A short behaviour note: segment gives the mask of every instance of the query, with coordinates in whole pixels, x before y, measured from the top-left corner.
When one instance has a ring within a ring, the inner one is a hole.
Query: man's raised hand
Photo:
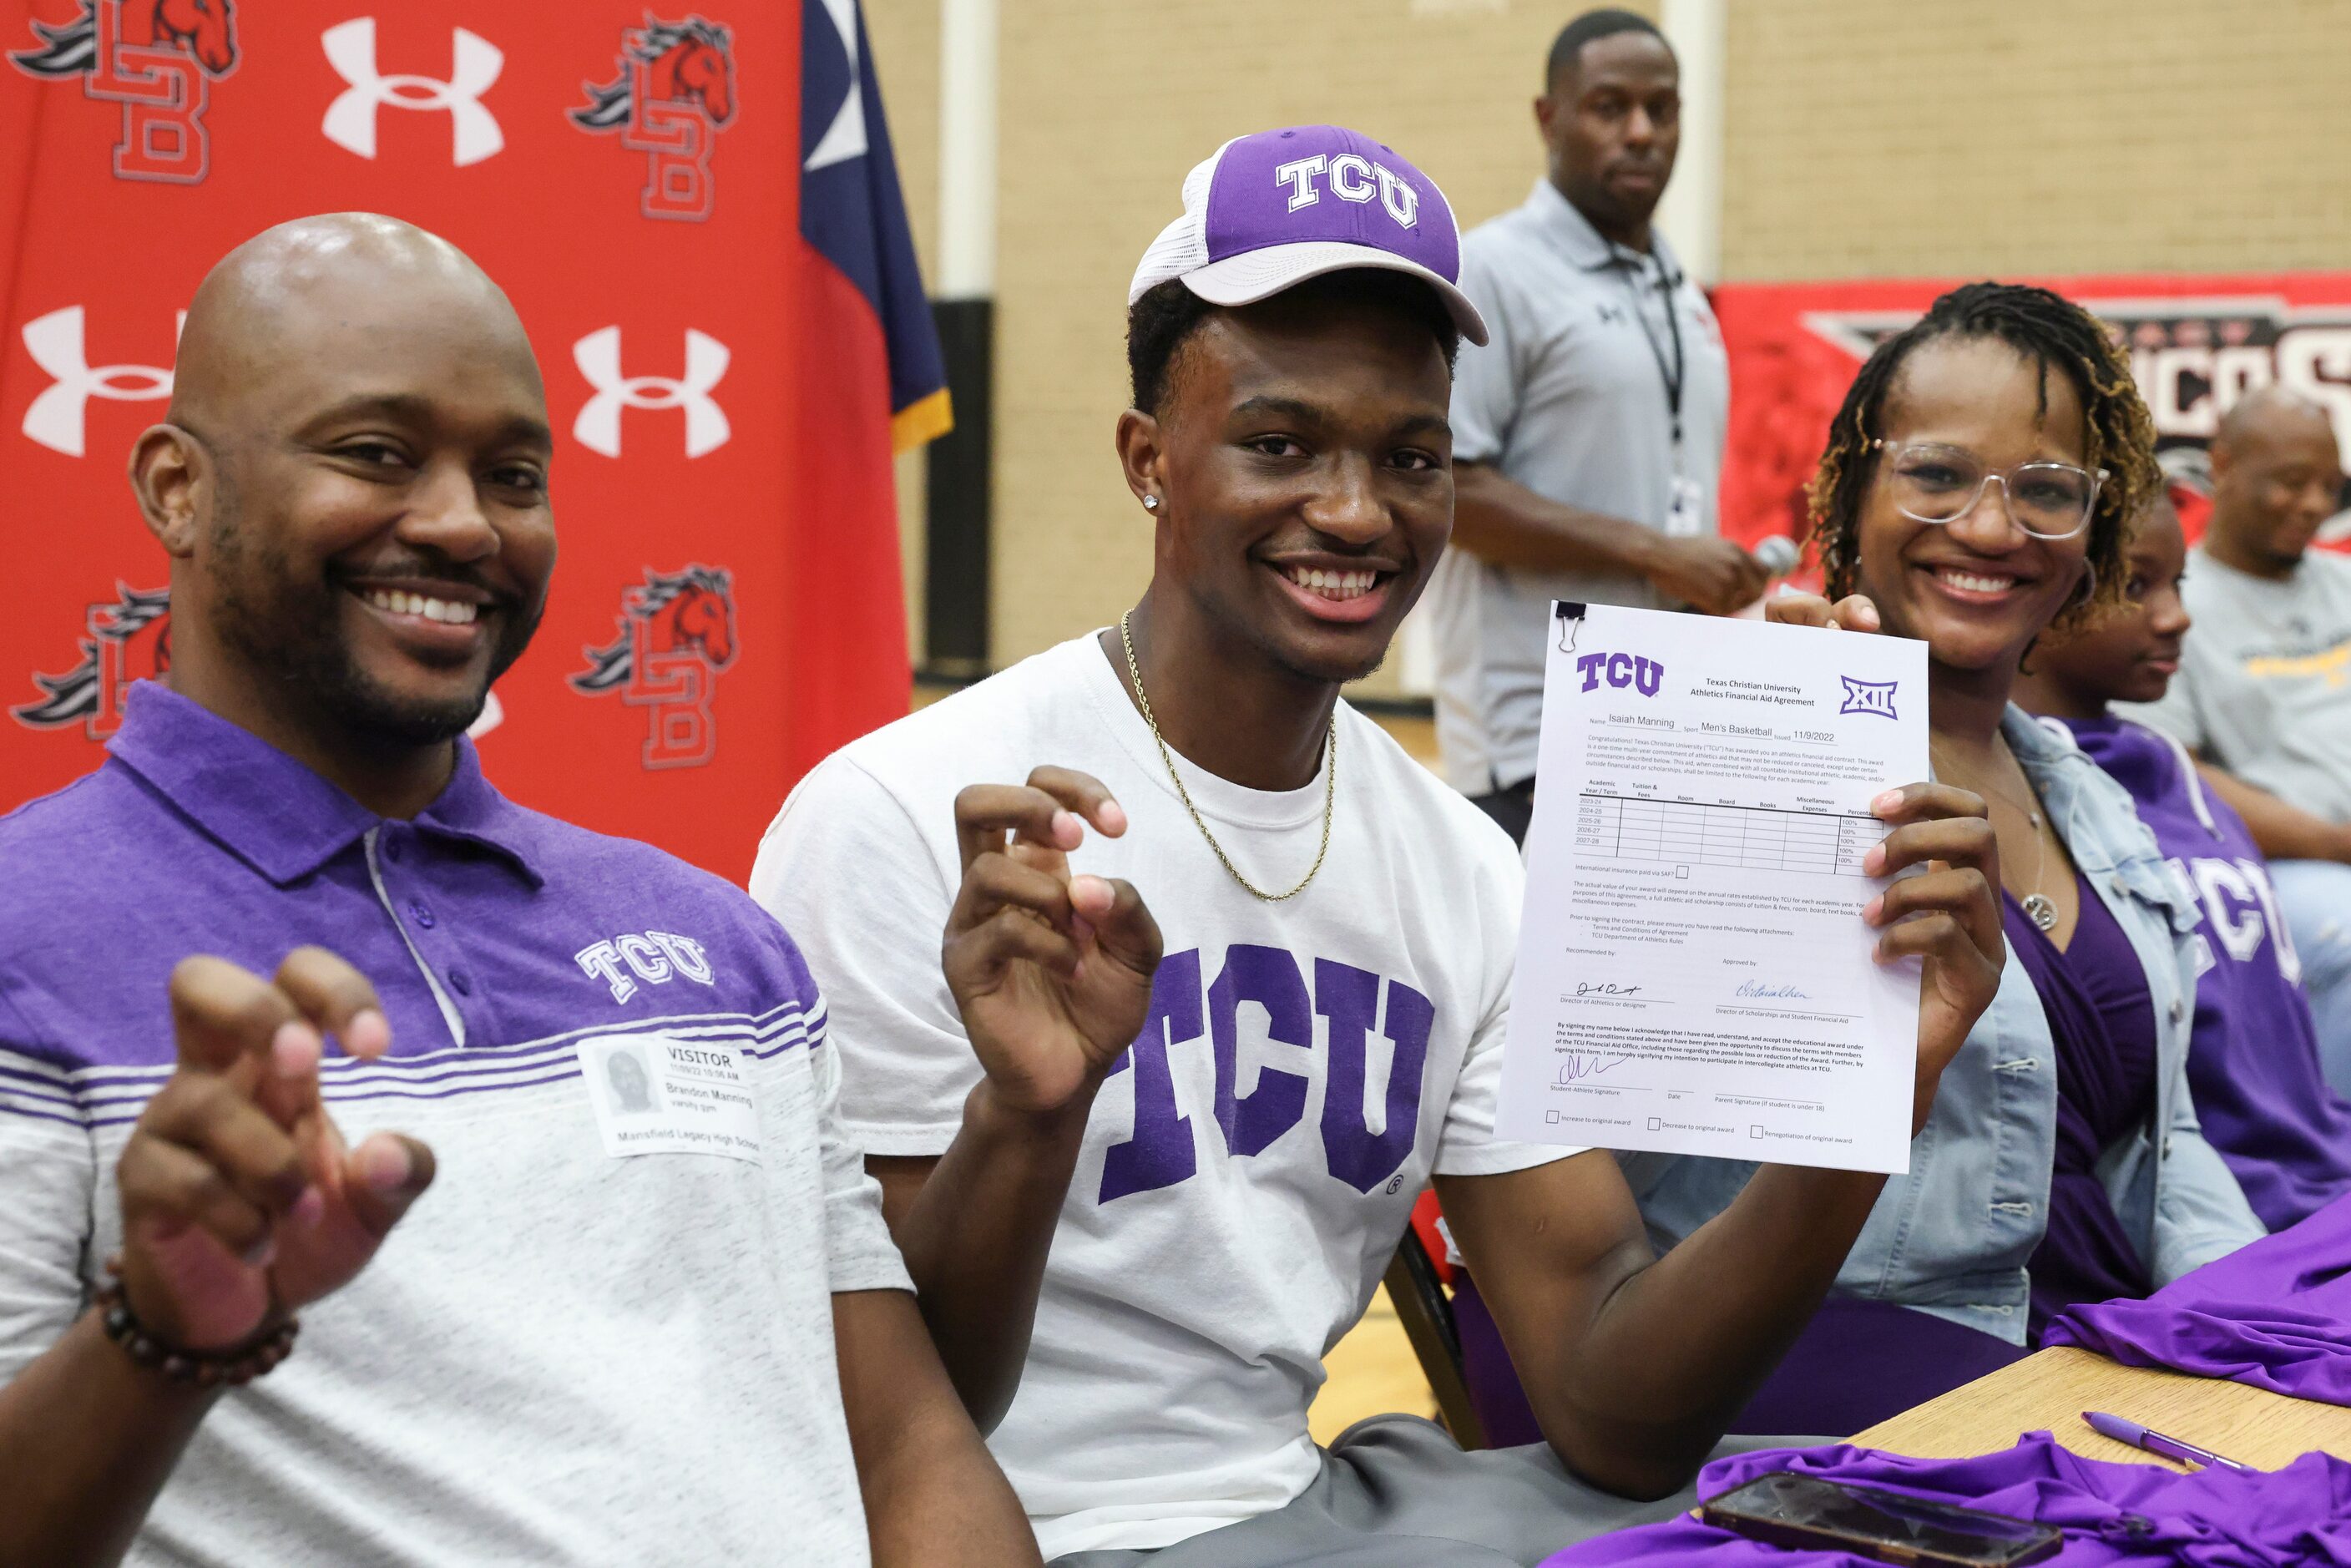
[[[390,1047],[390,1028],[371,984],[342,958],[316,946],[291,953],[269,981],[217,957],[192,956],[175,967],[170,983],[177,1069],[140,1116],[118,1164],[124,1229],[122,1281],[131,1310],[154,1336],[185,1350],[218,1351],[242,1344],[285,1315],[343,1285],[367,1263],[391,1228],[434,1178],[434,1156],[421,1142],[381,1133],[350,1149],[325,1110],[318,1082],[324,1036],[332,1033],[352,1056],[379,1057]]]
[[[1163,949],[1157,925],[1130,883],[1070,873],[1067,854],[1081,841],[1087,824],[1112,838],[1125,832],[1126,815],[1098,779],[1073,770],[1047,767],[1033,770],[1025,786],[972,786],[956,796],[956,811],[963,878],[943,941],[943,965],[969,1038],[995,1092],[1010,1109],[1041,1113],[1060,1110],[1092,1088],[1138,1033],[1148,1012],[1152,978]]]

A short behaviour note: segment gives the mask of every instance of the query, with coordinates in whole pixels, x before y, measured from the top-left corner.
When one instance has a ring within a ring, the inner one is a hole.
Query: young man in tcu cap
[[[800,932],[834,1008],[848,1135],[864,1145],[948,1369],[1028,1506],[1047,1556],[1104,1568],[1155,1552],[1155,1568],[1304,1563],[1528,1563],[1583,1534],[1668,1512],[1728,1419],[1819,1301],[1880,1188],[1877,1176],[1767,1169],[1717,1222],[1659,1261],[1610,1156],[1498,1141],[1493,1107],[1520,898],[1520,867],[1506,834],[1339,698],[1341,685],[1375,667],[1444,546],[1450,523],[1449,356],[1484,326],[1457,287],[1458,232],[1443,194],[1395,152],[1345,130],[1307,126],[1229,141],[1186,180],[1184,214],[1148,251],[1129,293],[1134,402],[1116,428],[1127,481],[1156,528],[1154,580],[1132,612],[844,748],[794,791],[762,849],[753,892]],[[1382,1416],[1320,1452],[1305,1419],[1326,1349],[1361,1315],[1431,1173],[1533,1397],[1551,1446],[1465,1455],[1428,1422]],[[1931,977],[1920,1035],[1922,1100],[1995,987],[1998,964],[1960,929],[1998,930],[1985,881],[1972,871],[1913,880],[1928,915],[1886,932],[1886,952],[1926,954]],[[1890,807],[1889,865],[1980,855],[1982,826],[1914,789]]]

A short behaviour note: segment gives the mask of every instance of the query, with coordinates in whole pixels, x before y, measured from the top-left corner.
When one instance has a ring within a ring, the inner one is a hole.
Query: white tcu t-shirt
[[[979,1071],[940,969],[940,938],[960,873],[952,801],[970,783],[1018,783],[1046,763],[1091,772],[1110,789],[1131,820],[1122,839],[1089,834],[1072,866],[1135,883],[1165,938],[1148,1023],[1100,1091],[1052,1245],[1022,1385],[990,1445],[1027,1505],[1047,1558],[1093,1548],[1154,1549],[1287,1503],[1318,1471],[1306,1418],[1328,1349],[1363,1314],[1430,1173],[1491,1174],[1541,1165],[1574,1151],[1497,1142],[1492,1128],[1520,897],[1521,866],[1503,832],[1346,704],[1339,704],[1334,817],[1326,862],[1304,894],[1264,904],[1232,882],[1176,798],[1146,727],[1093,636],[1059,646],[844,747],[801,782],[769,831],[751,882],[754,895],[792,928],[831,1003],[844,1135],[876,1155],[935,1155],[947,1149]],[[1238,788],[1179,760],[1186,789],[1237,865],[1260,886],[1289,887],[1314,862],[1326,781],[1280,794]]]

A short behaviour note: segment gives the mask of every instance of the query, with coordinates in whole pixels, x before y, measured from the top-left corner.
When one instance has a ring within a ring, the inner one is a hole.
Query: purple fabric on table
[[[2081,749],[2129,791],[2159,847],[2195,889],[2214,964],[2198,978],[2188,1074],[2203,1132],[2236,1176],[2256,1214],[2273,1230],[2292,1225],[2351,1190],[2351,1103],[2333,1092],[2322,1075],[2311,1011],[2261,852],[2236,811],[2203,788],[2175,742],[2128,720],[2105,718],[2067,723]]]
[[[2029,1352],[1992,1335],[1891,1302],[1834,1296],[1825,1301],[1774,1371],[1728,1428],[1730,1435],[1809,1434],[1847,1437],[2020,1359]],[[1489,1447],[1510,1447],[1544,1440],[1492,1319],[1468,1275],[1458,1273],[1453,1302],[1468,1390]]]
[[[2079,917],[2067,948],[2062,953],[2012,897],[2004,897],[2004,928],[2011,951],[2024,966],[2041,999],[2054,1042],[2058,1086],[2057,1123],[2046,1228],[2027,1266],[2031,1282],[2029,1333],[2037,1340],[2050,1319],[2074,1303],[2148,1294],[2153,1283],[2095,1170],[2101,1152],[2150,1120],[2155,1098],[2156,1049],[2153,1006],[2144,970],[2125,933],[2087,881],[2076,876]]]
[[[2199,1375],[2229,1378],[2294,1396],[2351,1406],[2351,1197],[2346,1196],[2298,1224],[2189,1273],[2144,1301],[2117,1301],[2074,1308],[2052,1324],[2044,1343],[2081,1345],[2128,1364],[2163,1366]]]
[[[1913,1458],[1842,1445],[1811,1449],[1770,1449],[1737,1456],[1706,1467],[1697,1490],[1708,1499],[1773,1470],[1793,1470],[2034,1520],[2066,1531],[2065,1545],[2044,1562],[2048,1568],[2154,1568],[2159,1564],[2187,1564],[2193,1568],[2285,1568],[2289,1565],[2351,1563],[2351,1462],[2313,1452],[2277,1472],[2237,1472],[2216,1469],[2185,1474],[2152,1464],[2112,1463],[2084,1458],[2060,1448],[2046,1432],[2032,1432],[2001,1452],[1959,1459]],[[1766,1545],[1682,1516],[1664,1522],[1603,1535],[1542,1560],[1542,1568],[1860,1568],[1869,1561],[1838,1551],[1793,1550]]]

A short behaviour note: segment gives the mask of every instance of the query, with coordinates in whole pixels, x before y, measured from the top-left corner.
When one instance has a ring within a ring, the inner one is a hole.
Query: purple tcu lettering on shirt
[[[1656,695],[1660,689],[1663,669],[1661,662],[1617,652],[1587,653],[1577,658],[1576,666],[1583,678],[1582,691],[1596,691],[1604,678],[1609,686],[1621,689],[1630,686],[1643,695]]]
[[[1364,1193],[1372,1191],[1404,1165],[1416,1139],[1427,1045],[1435,1019],[1433,1002],[1403,981],[1385,980],[1386,1028],[1378,1030],[1382,977],[1368,971],[1318,957],[1311,999],[1296,957],[1280,948],[1236,943],[1202,1007],[1200,952],[1196,948],[1165,957],[1155,978],[1150,1013],[1138,1038],[1110,1071],[1135,1071],[1134,1124],[1130,1137],[1106,1150],[1098,1202],[1176,1185],[1196,1174],[1192,1120],[1177,1111],[1167,1050],[1209,1032],[1215,1069],[1215,1117],[1230,1156],[1256,1156],[1304,1118],[1308,1076],[1271,1066],[1260,1068],[1257,1086],[1246,1097],[1238,1093],[1239,1008],[1253,1001],[1265,1010],[1268,1039],[1312,1051],[1311,1013],[1326,1019],[1326,1086],[1320,1129],[1329,1174]],[[1377,1030],[1392,1042],[1382,1132],[1372,1133],[1364,1112],[1371,1034]]]
[[[637,979],[651,985],[666,984],[677,974],[704,986],[714,985],[714,974],[702,946],[691,938],[671,933],[650,931],[641,934],[623,934],[581,949],[573,956],[584,974],[605,980],[615,1003],[625,1002],[640,989]],[[637,978],[622,970],[624,963]]]

